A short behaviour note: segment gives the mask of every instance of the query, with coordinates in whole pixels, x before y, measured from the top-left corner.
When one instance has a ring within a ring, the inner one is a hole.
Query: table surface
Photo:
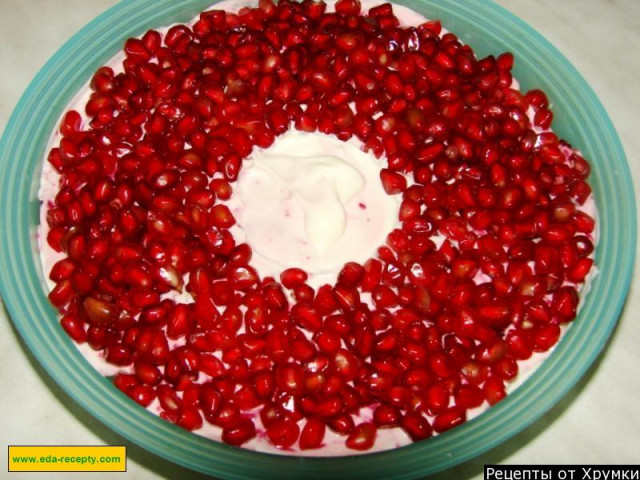
[[[640,397],[640,383],[637,379],[640,357],[637,346],[640,342],[640,255],[636,260],[634,281],[619,324],[608,347],[579,384],[554,408],[533,425],[501,446],[435,478],[481,479],[483,464],[623,464],[640,463],[640,409],[636,400]],[[640,42],[640,0],[497,0],[500,4],[525,20],[550,40],[582,73],[607,109],[622,139],[634,177],[635,190],[640,193],[640,124],[640,65],[635,48]],[[0,301],[0,364],[4,368],[0,380],[0,428],[3,443],[0,447],[0,477],[5,475],[7,444],[128,444],[128,471],[117,478],[156,479],[163,478],[198,479],[206,477],[177,466],[147,452],[111,431],[78,406],[46,374],[19,338]],[[0,132],[4,129],[12,110],[31,79],[53,53],[88,21],[115,4],[116,0],[26,0],[18,1],[3,0],[0,21],[0,64],[3,73],[0,91]],[[11,479],[31,478],[38,474],[13,473]],[[67,479],[69,474],[47,474],[46,479]],[[112,474],[91,474],[91,479],[114,478]]]

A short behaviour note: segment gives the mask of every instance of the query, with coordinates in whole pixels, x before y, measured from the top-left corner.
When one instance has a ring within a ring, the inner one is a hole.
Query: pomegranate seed
[[[400,424],[407,434],[411,437],[413,441],[418,441],[430,437],[432,434],[432,430],[431,426],[425,417],[418,413],[412,412],[407,412],[402,418]]]
[[[115,314],[113,306],[106,302],[94,297],[88,297],[84,300],[83,304],[85,311],[91,322],[98,324],[103,324],[109,322]]]
[[[365,263],[364,268],[363,277],[361,285],[362,290],[366,292],[371,292],[375,286],[379,284],[380,282],[382,271],[382,263],[375,259],[370,259]]]
[[[358,361],[354,354],[345,349],[341,349],[336,352],[333,363],[334,368],[339,375],[346,381],[352,381],[357,377],[358,371]]]
[[[229,209],[226,205],[217,205],[212,208],[210,213],[211,223],[215,226],[219,228],[229,228],[235,224],[235,220]]]
[[[256,436],[256,431],[254,423],[251,419],[245,417],[241,417],[231,426],[223,428],[222,439],[225,443],[236,446],[239,446],[247,442]]]
[[[484,394],[487,401],[490,405],[494,405],[505,397],[506,395],[504,384],[502,380],[494,376],[487,378],[484,384],[483,389]]]
[[[581,211],[576,213],[575,218],[576,227],[577,231],[586,233],[590,233],[594,231],[595,225],[595,221],[592,217],[585,213]]]
[[[549,110],[545,108],[541,108],[535,113],[534,118],[534,125],[543,129],[547,129],[550,128],[553,117],[553,113]]]
[[[326,425],[323,421],[313,417],[312,417],[307,420],[300,436],[299,443],[301,450],[306,450],[320,448],[322,445],[326,429]]]
[[[300,434],[300,429],[296,423],[292,420],[285,419],[276,421],[267,428],[266,432],[269,439],[273,444],[280,448],[284,448],[285,449],[290,447],[297,441]]]
[[[380,176],[384,190],[388,195],[392,195],[400,193],[405,190],[407,186],[407,182],[405,177],[400,174],[396,172],[391,171],[387,169],[382,169],[380,172]]]
[[[308,276],[306,272],[301,269],[297,268],[290,268],[283,271],[280,276],[280,280],[285,288],[292,289],[303,284],[307,280]]]
[[[134,363],[134,370],[136,375],[141,382],[148,385],[155,385],[159,383],[161,379],[161,374],[159,369],[153,365],[143,362],[138,361]]]
[[[292,318],[304,328],[311,331],[315,331],[321,328],[322,324],[322,318],[312,306],[305,305],[298,303],[292,307],[291,312]]]
[[[83,324],[80,319],[75,316],[71,315],[64,315],[60,321],[62,327],[72,339],[78,343],[84,343],[87,339],[87,333]]]
[[[247,266],[247,267],[242,266],[234,269],[230,273],[230,279],[232,284],[236,289],[241,290],[245,290],[255,285],[258,281],[258,276],[256,271],[251,267]]]
[[[82,123],[82,118],[79,113],[74,110],[70,110],[65,114],[61,123],[60,129],[60,133],[65,137],[70,137],[76,134],[81,131]]]
[[[203,423],[201,416],[195,408],[184,408],[181,412],[176,423],[183,428],[190,431],[196,430],[202,427]]]
[[[556,344],[559,338],[561,332],[559,326],[555,324],[549,324],[543,326],[536,330],[533,337],[534,343],[534,349],[537,351],[547,351]]]
[[[374,423],[379,427],[391,427],[396,426],[400,423],[401,415],[399,409],[393,406],[382,404],[376,408],[374,412],[373,419]]]
[[[356,450],[367,450],[371,448],[375,441],[377,430],[376,425],[367,421],[356,426],[348,437],[345,443],[348,448]]]
[[[455,399],[456,405],[469,409],[470,408],[475,408],[479,406],[483,403],[484,399],[483,393],[478,387],[470,385],[461,385],[456,394]]]
[[[213,418],[208,419],[210,422],[225,429],[232,427],[239,422],[243,423],[245,428],[241,430],[244,434],[248,433],[246,430],[251,427],[242,420],[239,409],[230,403],[223,403]],[[222,386],[222,384],[218,384],[218,390]],[[253,436],[252,434],[247,440]],[[234,386],[230,387],[234,389]]]
[[[547,108],[548,104],[548,100],[546,94],[540,90],[535,89],[530,91],[526,93],[525,97],[528,103],[533,106],[539,109],[542,108]]]
[[[353,287],[359,284],[364,272],[364,268],[357,263],[353,262],[347,262],[340,272],[338,276],[338,283],[347,287]]]
[[[73,291],[71,281],[66,279],[57,283],[53,290],[49,293],[48,297],[53,305],[59,308],[63,306],[68,303],[71,299],[73,295]]]
[[[359,295],[357,290],[353,288],[349,288],[338,285],[334,288],[335,298],[338,304],[339,308],[345,312],[349,312],[355,309],[359,302]]]
[[[329,421],[328,426],[334,431],[340,434],[349,434],[354,431],[355,425],[354,421],[351,415],[346,414],[342,414],[337,416]]]
[[[359,15],[361,8],[361,4],[359,0],[338,0],[335,5],[335,9],[337,13],[344,16],[353,15]]]
[[[567,278],[571,281],[575,283],[579,283],[583,282],[588,274],[591,270],[594,261],[590,258],[582,258],[577,261],[567,274]]]
[[[303,380],[301,367],[293,364],[288,364],[279,368],[276,372],[276,379],[278,387],[284,392],[292,394],[298,394],[302,392],[303,386]]]
[[[566,322],[575,318],[577,311],[578,297],[574,288],[567,286],[558,289],[553,295],[551,305],[552,310],[557,314]]]
[[[441,433],[454,427],[464,422],[466,418],[466,414],[464,409],[457,406],[453,406],[446,409],[436,416],[433,422],[433,428],[436,432]]]

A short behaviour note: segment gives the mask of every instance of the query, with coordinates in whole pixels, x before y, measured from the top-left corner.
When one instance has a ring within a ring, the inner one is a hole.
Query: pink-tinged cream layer
[[[351,261],[362,263],[374,255],[378,246],[384,244],[387,233],[399,226],[397,215],[400,199],[385,193],[379,180],[379,171],[385,160],[363,152],[358,140],[343,142],[332,136],[298,131],[292,128],[267,149],[256,149],[245,161],[233,195],[227,203],[238,223],[231,231],[239,242],[247,242],[254,252],[252,264],[261,275],[277,278],[284,269],[296,266],[310,273],[308,283],[314,287],[334,282],[344,263]],[[48,230],[46,215],[48,205],[54,201],[58,188],[59,175],[45,159],[43,165],[39,198],[42,203],[38,236],[43,271],[46,277],[54,264],[65,256],[52,250],[46,241]],[[257,411],[252,415],[259,434],[242,447],[268,453],[314,456],[351,455],[359,453],[344,446],[344,437],[328,429],[321,449],[302,451],[297,447],[287,450],[278,449],[268,441]],[[412,443],[410,437],[399,427],[378,430],[376,443],[369,452],[387,450]],[[77,347],[101,375],[111,376],[119,372],[132,372],[131,367],[118,367],[107,363],[100,353],[83,344]],[[519,362],[519,374],[508,387],[511,392],[524,382],[551,353],[536,353],[528,360]],[[394,12],[404,26],[418,25],[426,21],[425,17],[403,6],[394,5]],[[82,112],[91,92],[87,83],[65,109]],[[225,0],[210,7],[233,12],[251,4],[245,0]],[[196,433],[220,441],[222,429],[206,422]],[[597,220],[595,200],[591,196],[580,209]],[[187,292],[166,294],[168,298],[185,303],[194,302]],[[582,303],[597,270],[594,266],[581,289]],[[117,72],[122,71],[123,54],[119,53],[108,64]],[[371,420],[373,408],[360,410],[356,423]],[[489,407],[487,403],[467,413],[469,418],[479,415]],[[60,141],[57,130],[50,138],[47,152]],[[363,11],[380,3],[375,0],[362,0]],[[479,272],[474,281],[480,283],[491,280]],[[147,409],[159,414],[160,408],[156,400]],[[439,246],[445,238],[434,236],[432,240]],[[592,236],[595,245],[598,234],[597,229]],[[572,153],[568,147],[564,153],[567,157]],[[206,375],[201,373],[200,381],[206,381]],[[176,340],[170,347],[181,345]],[[158,30],[165,33],[169,27]],[[54,285],[48,280],[49,289]]]

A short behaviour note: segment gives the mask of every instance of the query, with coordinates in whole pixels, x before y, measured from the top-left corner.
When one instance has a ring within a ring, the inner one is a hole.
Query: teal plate
[[[636,232],[635,201],[629,168],[619,139],[604,108],[580,74],[547,40],[509,12],[487,0],[429,0],[397,1],[431,18],[440,18],[446,28],[458,34],[481,56],[512,50],[516,58],[515,74],[524,89],[541,88],[549,95],[555,112],[554,130],[583,152],[592,165],[591,184],[599,207],[600,237],[595,256],[600,271],[579,315],[550,357],[517,391],[479,417],[431,440],[386,452],[339,458],[282,457],[235,448],[191,434],[163,421],[131,402],[87,363],[58,324],[56,313],[45,296],[45,286],[35,234],[39,219],[38,184],[47,141],[67,103],[93,72],[120,49],[125,38],[142,34],[147,29],[189,20],[211,2],[204,0],[125,0],[88,24],[53,56],[28,87],[13,113],[0,144],[1,219],[0,280],[2,296],[15,325],[32,352],[56,382],[85,409],[116,432],[157,455],[189,468],[224,478],[415,478],[446,469],[480,454],[513,436],[544,414],[572,388],[597,357],[615,326],[628,291],[635,254]]]

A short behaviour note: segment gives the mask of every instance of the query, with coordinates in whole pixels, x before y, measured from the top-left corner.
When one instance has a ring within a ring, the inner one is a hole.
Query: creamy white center
[[[398,199],[385,194],[379,178],[380,163],[373,155],[363,152],[356,141],[344,142],[330,135],[297,131],[292,128],[280,137],[267,149],[254,151],[245,161],[229,205],[238,223],[236,234],[240,237],[244,235],[254,252],[253,262],[262,276],[277,276],[285,268],[296,267],[304,269],[319,281],[324,281],[323,275],[334,274],[348,261],[363,262],[374,255],[376,248],[384,243],[386,235],[395,227],[398,210]]]

